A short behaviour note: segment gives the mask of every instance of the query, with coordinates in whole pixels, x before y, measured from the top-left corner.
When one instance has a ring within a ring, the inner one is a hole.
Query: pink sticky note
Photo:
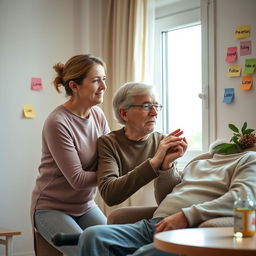
[[[42,79],[40,78],[32,78],[31,81],[31,89],[34,90],[38,90],[36,91],[41,90],[43,89],[42,84]]]
[[[240,44],[240,56],[250,55],[251,53],[251,41],[241,41]]]
[[[237,47],[228,47],[227,50],[226,62],[235,62],[237,59]]]

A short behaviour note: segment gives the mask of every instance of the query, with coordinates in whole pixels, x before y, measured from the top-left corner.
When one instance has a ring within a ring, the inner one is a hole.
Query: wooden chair
[[[64,256],[64,254],[63,254],[59,251],[47,241],[46,241],[36,229],[34,229],[34,247],[35,255],[38,256]]]

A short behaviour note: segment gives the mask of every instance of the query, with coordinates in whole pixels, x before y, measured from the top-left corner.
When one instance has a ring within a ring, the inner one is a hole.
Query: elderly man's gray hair
[[[148,84],[139,82],[128,82],[119,88],[116,92],[113,99],[113,113],[116,120],[121,124],[125,124],[125,123],[121,117],[120,118],[119,111],[121,109],[128,109],[130,105],[134,103],[134,100],[135,96],[142,95],[146,95],[150,94],[155,93],[153,85]]]

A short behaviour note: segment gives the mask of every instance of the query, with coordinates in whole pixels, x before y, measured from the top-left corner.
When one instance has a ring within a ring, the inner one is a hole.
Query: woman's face
[[[81,84],[77,87],[77,91],[74,95],[76,99],[77,100],[83,105],[85,104],[91,106],[93,106],[99,104],[103,102],[103,96],[105,91],[107,87],[105,81],[106,81],[106,77],[105,70],[103,66],[98,64],[95,64],[91,69],[87,76],[83,80]]]

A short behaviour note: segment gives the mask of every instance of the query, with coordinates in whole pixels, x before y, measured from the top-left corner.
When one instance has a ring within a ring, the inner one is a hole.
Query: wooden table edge
[[[171,253],[175,253],[184,255],[199,256],[206,256],[204,255],[210,256],[214,256],[218,255],[225,256],[231,256],[229,255],[236,256],[254,256],[255,254],[255,250],[253,249],[245,249],[247,250],[237,248],[236,250],[235,250],[231,248],[226,248],[208,247],[194,246],[182,244],[178,244],[164,241],[161,240],[156,237],[154,237],[154,246],[159,250]]]
[[[0,228],[0,236],[8,236],[21,235],[21,233],[22,232],[18,231],[12,229],[9,229],[1,227]]]

